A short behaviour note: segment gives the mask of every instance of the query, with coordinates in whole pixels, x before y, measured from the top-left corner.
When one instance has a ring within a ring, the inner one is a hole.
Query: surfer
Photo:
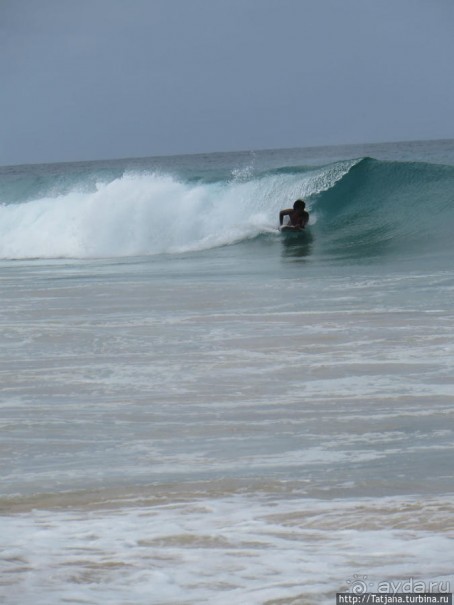
[[[306,204],[303,200],[299,199],[293,204],[293,208],[281,210],[279,215],[280,225],[282,228],[284,216],[289,216],[289,221],[285,228],[288,228],[297,230],[304,229],[307,224],[309,220],[309,213],[305,209]]]

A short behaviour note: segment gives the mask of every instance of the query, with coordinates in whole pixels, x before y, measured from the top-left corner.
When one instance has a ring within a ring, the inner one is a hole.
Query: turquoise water
[[[454,306],[453,238],[454,141],[408,143],[12,167],[0,168],[1,412],[2,487],[0,496],[2,545],[0,594],[5,604],[100,603],[168,604],[181,603],[332,603],[336,591],[351,589],[365,575],[370,589],[379,589],[382,582],[418,580],[452,586],[452,518]],[[278,231],[278,212],[299,196],[306,199],[312,220],[302,237],[283,237]]]

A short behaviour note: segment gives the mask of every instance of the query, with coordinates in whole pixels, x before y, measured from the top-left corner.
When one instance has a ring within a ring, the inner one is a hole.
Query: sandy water
[[[2,574],[0,593],[5,603],[278,603],[333,602],[335,592],[367,579],[367,584],[412,578],[436,582],[452,582],[452,522],[452,368],[454,333],[451,305],[453,278],[448,270],[430,273],[395,271],[385,277],[379,266],[357,266],[354,275],[335,266],[326,269],[322,280],[318,269],[308,267],[306,256],[288,258],[278,239],[266,265],[276,272],[272,280],[237,269],[238,253],[227,247],[206,265],[197,255],[178,259],[171,271],[164,260],[10,263],[4,271],[2,325]]]

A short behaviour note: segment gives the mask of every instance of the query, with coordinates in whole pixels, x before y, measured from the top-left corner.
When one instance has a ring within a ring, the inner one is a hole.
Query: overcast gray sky
[[[454,138],[454,0],[0,0],[0,165],[9,164],[187,153],[423,139]]]

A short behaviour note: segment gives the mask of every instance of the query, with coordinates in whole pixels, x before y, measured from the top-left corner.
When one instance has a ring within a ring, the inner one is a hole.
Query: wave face
[[[0,187],[0,257],[4,259],[118,257],[204,250],[237,243],[265,234],[277,238],[277,218],[279,210],[301,196],[307,200],[310,213],[314,255],[354,256],[411,253],[453,248],[450,226],[454,217],[454,167],[420,163],[390,162],[364,158],[341,161],[319,167],[284,167],[259,173],[251,169],[238,170],[222,175],[181,175],[165,172],[123,170],[116,165],[100,170],[94,162],[89,169],[65,171],[64,165],[50,169],[44,174],[31,173],[26,170],[2,176]]]
[[[320,239],[325,250],[334,254],[359,256],[366,255],[405,254],[418,255],[442,251],[453,251],[452,227],[454,219],[454,167],[414,162],[388,162],[364,158],[355,165],[327,191],[313,197],[313,206],[319,215],[317,225]]]

